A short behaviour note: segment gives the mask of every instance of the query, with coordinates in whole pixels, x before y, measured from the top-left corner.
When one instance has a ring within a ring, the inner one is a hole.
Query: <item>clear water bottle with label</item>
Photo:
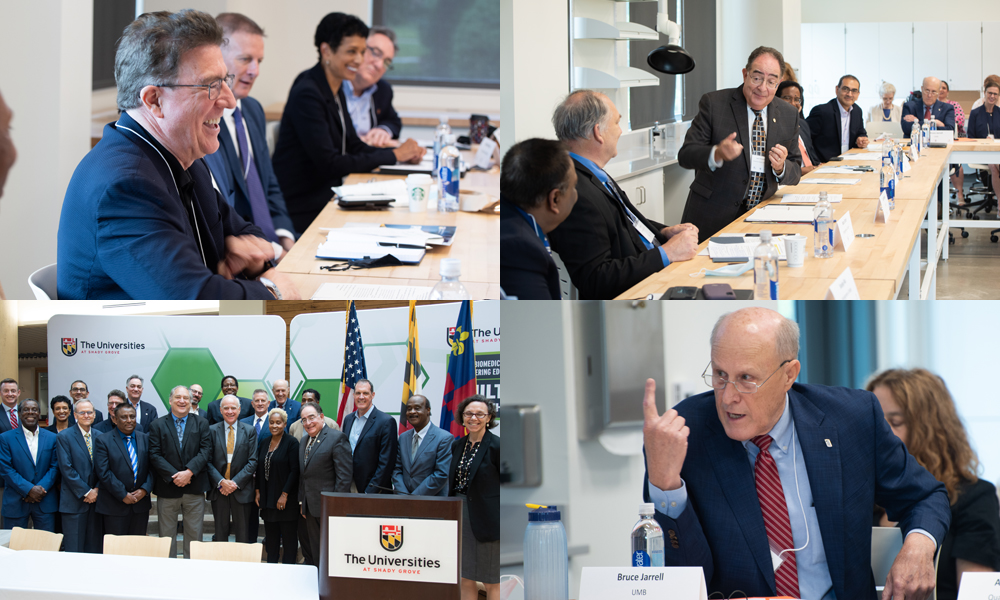
[[[439,120],[439,124],[435,131],[433,154],[434,166],[433,171],[434,177],[437,177],[439,155],[445,144],[445,136],[452,134],[448,121],[447,116],[442,115]]]
[[[461,155],[455,145],[456,136],[448,135],[445,139],[445,144],[440,153],[438,164],[438,175],[440,192],[439,211],[444,212],[458,212],[460,203],[459,198],[459,183],[461,175]]]
[[[896,172],[898,183],[898,178],[902,172],[902,163],[903,159],[902,154],[903,153],[902,146],[902,140],[892,140],[893,148],[893,152],[895,157],[894,161],[894,165]]]
[[[760,243],[756,248],[754,254],[754,300],[779,300],[778,287],[778,250],[774,247],[770,230],[761,230],[760,235]]]
[[[920,141],[921,137],[919,123],[914,122],[911,128],[910,140],[911,142],[911,147],[915,157],[919,157],[920,149]]]
[[[880,173],[880,193],[885,193],[887,198],[890,210],[894,210],[895,173],[891,165],[891,161],[888,157],[884,157],[883,164]]]
[[[921,126],[921,137],[920,146],[921,152],[928,147],[929,142],[930,128],[930,119],[925,119]]]
[[[664,567],[664,546],[663,531],[653,517],[655,504],[649,503],[640,504],[639,514],[640,518],[634,527],[631,534],[632,562],[632,567]]]
[[[472,298],[459,279],[461,272],[460,259],[448,258],[442,258],[440,262],[440,273],[441,279],[432,289],[429,296],[430,300],[468,300]]]
[[[556,506],[538,508],[529,512],[529,520],[525,532],[523,545],[525,600],[568,600],[568,550],[566,533]]]
[[[929,130],[932,131],[936,131],[937,129],[937,120],[932,117],[929,121]]]
[[[832,207],[827,196],[827,192],[821,191],[819,194],[819,200],[815,206],[813,223],[814,229],[814,257],[819,258],[831,258],[833,255],[833,216]]]

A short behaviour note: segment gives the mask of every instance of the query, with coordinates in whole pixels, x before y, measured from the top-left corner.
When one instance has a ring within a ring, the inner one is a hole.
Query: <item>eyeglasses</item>
[[[751,83],[755,86],[759,86],[765,83],[765,75],[762,73],[756,71],[751,74],[750,79]],[[766,85],[767,89],[776,89],[780,82],[775,76],[774,78],[766,80]]]
[[[922,90],[922,94],[926,96],[937,96],[940,92],[936,90]]]
[[[846,94],[859,94],[859,88],[851,88],[847,86],[840,86],[840,91]]]
[[[71,392],[87,392],[87,388],[75,387],[70,389]]]
[[[378,59],[382,62],[385,68],[389,71],[393,70],[393,64],[392,59],[386,59],[382,50],[373,47],[369,45],[366,47],[368,52],[370,52]]]
[[[781,363],[777,369],[762,382],[758,383],[748,380],[732,381],[728,380],[717,374],[710,372],[712,365],[710,362],[701,376],[708,386],[716,390],[724,390],[727,384],[732,383],[738,392],[745,394],[754,394],[776,373],[786,364],[792,360],[786,360]]]
[[[208,88],[209,92],[209,100],[216,100],[220,95],[223,82],[231,89],[235,79],[235,74],[229,74],[224,77],[226,78],[219,79],[209,84],[158,84],[158,87],[181,87],[204,88]]]
[[[785,96],[781,97],[781,99],[787,102],[792,104],[799,105],[801,104],[801,98],[797,97],[784,97]]]
[[[75,413],[81,416],[92,416],[96,413],[93,411],[82,411]]]
[[[304,424],[312,423],[313,422],[321,419],[322,418],[318,415],[311,415],[306,417],[302,417],[301,420]]]
[[[463,412],[463,416],[468,419],[485,420],[488,416],[488,414],[484,413]]]

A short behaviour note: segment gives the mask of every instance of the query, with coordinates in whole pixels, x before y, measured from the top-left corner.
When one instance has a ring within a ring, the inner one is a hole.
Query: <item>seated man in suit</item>
[[[153,422],[159,415],[155,407],[148,402],[141,400],[144,381],[142,377],[134,374],[128,378],[126,383],[127,399],[136,410],[137,426],[142,432],[148,433]]]
[[[228,542],[230,527],[230,516],[232,520],[232,530],[238,543],[251,543],[247,530],[249,506],[254,502],[254,476],[257,465],[257,435],[252,426],[246,423],[238,422],[240,403],[236,396],[227,395],[222,398],[221,408],[223,421],[210,426],[210,437],[212,446],[211,457],[207,465],[210,487],[207,499],[211,502],[215,526],[214,541]]]
[[[352,468],[351,448],[345,433],[325,427],[322,409],[318,403],[308,402],[302,406],[301,419],[308,435],[300,443],[299,465],[300,469],[299,486],[300,511],[303,519],[299,521],[299,538],[306,564],[319,565],[320,519],[322,515],[321,492],[349,493],[352,483]]]
[[[863,125],[864,117],[862,109],[855,104],[860,92],[860,84],[857,78],[851,75],[843,75],[835,89],[836,97],[825,104],[815,106],[806,121],[812,133],[813,145],[821,161],[826,162],[832,157],[837,156],[853,148],[866,148],[868,144],[867,133]]]
[[[933,77],[925,77],[922,82],[921,91],[921,98],[909,101],[903,104],[901,125],[904,136],[909,136],[915,123],[921,128],[924,121],[930,119],[935,123],[938,129],[954,130],[955,120],[954,106],[938,100],[941,83],[940,79]]]
[[[176,13],[152,12],[143,14],[125,28],[116,52],[115,69],[120,115],[117,122],[106,126],[101,141],[79,164],[66,191],[58,234],[58,295],[60,299],[268,299],[297,297],[293,283],[274,268],[274,250],[262,230],[240,217],[212,187],[212,177],[201,158],[218,150],[219,123],[225,109],[236,107],[229,84],[233,83],[221,54],[224,33],[211,15],[188,9]]]
[[[697,252],[697,228],[687,223],[668,227],[649,220],[633,206],[624,192],[603,169],[617,153],[617,142],[621,134],[620,113],[606,95],[587,90],[572,92],[557,108],[552,119],[558,137],[571,153],[577,174],[577,201],[570,215],[549,234],[552,249],[558,253],[582,299],[611,299],[672,262],[691,259]]]
[[[160,537],[171,537],[170,558],[177,558],[176,540],[178,515],[183,514],[183,552],[185,558],[190,558],[190,540],[202,540],[205,499],[204,495],[210,488],[207,466],[211,452],[208,420],[189,415],[190,391],[184,386],[175,386],[170,393],[170,412],[154,421],[150,429],[149,439],[151,468],[154,474],[153,493],[157,494],[157,511]]]
[[[752,51],[742,72],[744,81],[740,87],[705,93],[699,103],[699,111],[692,122],[677,156],[680,167],[696,170],[681,221],[689,221],[699,228],[699,241],[706,240],[762,201],[772,197],[780,184],[791,185],[799,182],[801,158],[798,141],[798,112],[787,103],[774,100],[785,64],[781,53],[773,48],[761,46]]]
[[[372,494],[391,493],[391,484],[392,472],[395,466],[398,448],[398,439],[395,419],[379,410],[373,405],[374,395],[373,385],[368,379],[358,379],[354,389],[354,401],[356,410],[344,418],[343,431],[348,434],[353,457],[353,482],[352,491]]]
[[[17,527],[27,528],[30,516],[34,528],[53,532],[55,527],[55,515],[59,507],[58,493],[54,489],[58,476],[56,434],[39,427],[40,410],[38,401],[27,398],[20,403],[18,413],[20,426],[0,435],[0,476],[4,481],[6,492],[3,498],[2,519],[2,529]]]
[[[116,428],[96,438],[94,449],[94,466],[99,482],[96,510],[101,517],[104,534],[121,535],[146,535],[152,505],[150,495],[152,491],[154,474],[150,466],[149,447],[149,436],[136,427],[136,412],[134,406],[128,402],[120,402],[107,421],[115,422]]]
[[[218,188],[227,201],[241,217],[259,227],[269,241],[276,245],[275,253],[278,258],[292,247],[297,236],[272,166],[266,138],[266,121],[261,103],[249,96],[264,58],[264,32],[254,21],[239,13],[222,13],[216,17],[228,41],[221,49],[229,73],[235,75],[232,91],[236,101],[236,107],[225,109],[220,123],[219,150],[205,157]]]
[[[116,389],[109,392],[107,399],[107,408],[108,418],[93,426],[97,436],[117,428],[114,419],[114,412],[116,407],[120,404],[126,401],[126,393]]]
[[[301,403],[312,402],[319,404],[321,395],[319,391],[310,388],[303,391],[300,397]],[[296,440],[301,440],[305,433],[304,427],[300,419],[287,428],[287,432]],[[333,419],[328,416],[324,415],[323,418],[326,427],[339,431],[341,431],[340,425]]]
[[[424,395],[413,395],[407,400],[406,418],[411,428],[403,432],[399,438],[399,451],[392,479],[394,490],[398,493],[431,496],[447,496],[454,436],[431,423],[431,405]]]
[[[389,147],[395,144],[391,141],[399,138],[402,125],[401,120],[392,105],[393,93],[391,85],[381,79],[392,67],[392,63],[398,49],[395,32],[389,28],[375,25],[369,31],[364,61],[355,74],[353,81],[345,78],[342,85],[347,102],[348,110],[359,138],[370,146],[379,147]]]
[[[561,298],[558,269],[550,254],[547,233],[553,230],[569,216],[577,199],[577,177],[575,165],[560,142],[541,139],[528,139],[512,146],[505,155],[501,172],[501,284],[506,294],[521,299],[548,299],[557,300]]]
[[[272,386],[272,393],[275,400],[270,403],[269,410],[273,408],[281,408],[286,412],[287,416],[286,431],[299,417],[301,406],[300,402],[289,398],[289,385],[287,380],[276,380]]]
[[[92,428],[96,410],[88,399],[80,399],[73,407],[76,425],[68,428],[57,434],[58,462],[61,480],[59,509],[64,537],[64,551],[72,552],[103,553],[103,530],[100,517],[96,511],[96,501],[99,494],[97,474],[93,464],[93,450],[98,432]]]
[[[221,382],[221,390],[223,395],[232,395],[238,397],[240,404],[240,411],[239,418],[245,418],[254,414],[254,410],[250,399],[236,396],[240,382],[232,375],[225,375]],[[222,421],[221,406],[222,397],[209,403],[205,411],[205,416],[211,426]]]
[[[876,583],[870,573],[872,505],[879,504],[898,522],[906,539],[885,583],[884,598],[927,598],[935,582],[934,556],[951,520],[946,488],[920,466],[890,429],[875,395],[867,391],[794,383],[800,371],[798,324],[771,310],[753,306],[721,316],[710,334],[711,361],[702,376],[713,391],[690,397],[660,416],[655,405],[655,381],[647,379],[644,400],[644,440],[647,469],[643,497],[656,506],[655,517],[672,543],[666,545],[666,565],[702,566],[710,595],[720,592],[727,597],[737,588],[749,596],[790,596],[796,598],[875,598]]]

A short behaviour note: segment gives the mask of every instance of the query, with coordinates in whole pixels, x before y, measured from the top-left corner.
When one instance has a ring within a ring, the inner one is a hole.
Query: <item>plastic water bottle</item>
[[[893,150],[895,157],[894,162],[894,166],[896,170],[897,180],[898,184],[898,178],[902,172],[902,164],[903,160],[902,153],[903,153],[902,146],[902,140],[893,140]]]
[[[524,572],[525,600],[565,600],[569,599],[568,588],[568,554],[566,533],[556,506],[529,511],[529,521],[525,532],[523,553],[524,557]]]
[[[921,137],[920,146],[921,152],[928,147],[929,141],[930,129],[930,125],[929,120],[925,119],[921,127]]]
[[[461,175],[461,155],[455,145],[455,135],[446,135],[444,146],[441,150],[438,161],[438,175],[440,192],[439,211],[444,212],[457,212],[459,208],[459,183]]]
[[[446,115],[440,116],[439,124],[435,131],[433,151],[434,168],[433,169],[434,176],[437,177],[439,155],[445,144],[445,136],[450,135],[451,131]]]
[[[428,299],[437,300],[468,300],[472,298],[464,286],[459,280],[461,272],[460,260],[452,258],[442,258],[440,262],[440,273],[441,279],[432,289]]]
[[[915,121],[911,128],[910,140],[913,157],[915,159],[919,157],[920,149],[920,137],[921,139],[919,124]]]
[[[814,257],[819,258],[831,258],[833,255],[833,228],[832,207],[827,197],[827,192],[821,191],[819,194],[819,202],[815,205],[813,222],[814,230]]]
[[[929,125],[930,131],[936,131],[937,129],[937,125],[936,120],[932,118],[929,122],[931,124]]]
[[[890,210],[894,210],[895,173],[891,165],[891,161],[888,157],[884,157],[883,164],[880,173],[880,193],[885,193],[888,200]]]
[[[664,543],[662,530],[653,517],[654,503],[642,503],[640,507],[639,514],[640,518],[634,527],[631,534],[632,552],[632,567],[664,567]]]
[[[779,255],[777,250],[772,243],[770,230],[762,230],[760,234],[760,243],[754,251],[754,300],[778,300],[778,261]]]

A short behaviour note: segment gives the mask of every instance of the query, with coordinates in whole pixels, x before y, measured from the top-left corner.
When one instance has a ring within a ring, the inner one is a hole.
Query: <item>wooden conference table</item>
[[[779,269],[779,295],[781,299],[823,299],[831,285],[846,268],[850,268],[861,299],[892,299],[898,297],[905,274],[910,271],[909,298],[934,298],[935,267],[943,241],[947,239],[947,209],[940,235],[928,235],[927,246],[928,265],[922,285],[920,279],[920,231],[926,219],[927,227],[936,233],[938,225],[936,194],[938,189],[947,190],[947,166],[957,160],[950,156],[955,150],[970,151],[973,144],[956,143],[945,149],[928,149],[901,179],[896,191],[895,210],[891,211],[888,223],[874,223],[879,187],[878,161],[847,161],[826,163],[826,167],[869,165],[876,168],[870,173],[834,174],[813,172],[803,178],[798,185],[781,187],[774,197],[759,206],[778,202],[785,194],[816,194],[821,191],[842,195],[842,202],[832,204],[835,220],[849,211],[855,234],[872,234],[872,237],[856,237],[847,251],[837,250],[831,259],[817,259],[812,256],[813,229],[810,223],[786,224],[749,223],[744,220],[752,211],[740,217],[722,230],[722,234],[755,233],[768,229],[775,233],[798,233],[807,237],[804,267],[789,268],[782,264]],[[721,278],[690,277],[702,269],[716,269],[723,265],[713,261],[707,255],[671,265],[625,291],[617,299],[645,298],[652,293],[656,298],[671,286],[698,286],[708,283],[728,283],[735,289],[753,289],[753,270],[741,276]],[[820,179],[861,179],[854,185],[814,184],[809,180]],[[699,245],[699,251],[707,248],[708,240]],[[869,151],[852,149],[852,153]]]
[[[473,299],[496,299],[500,298],[499,214],[458,212],[450,213],[431,211],[411,214],[408,207],[371,211],[342,210],[335,202],[330,202],[299,239],[276,268],[290,277],[303,298],[311,298],[322,283],[342,283],[431,287],[440,280],[439,271],[441,258],[459,258],[461,262],[461,280]],[[418,265],[412,265],[332,272],[319,268],[342,261],[316,259],[315,254],[318,247],[325,239],[327,232],[321,229],[340,227],[349,222],[456,226],[456,233],[452,246],[432,247]],[[480,192],[499,199],[499,169],[495,167],[490,171],[469,171],[460,183],[460,189]],[[403,177],[388,175],[354,174],[345,178],[344,185]]]

